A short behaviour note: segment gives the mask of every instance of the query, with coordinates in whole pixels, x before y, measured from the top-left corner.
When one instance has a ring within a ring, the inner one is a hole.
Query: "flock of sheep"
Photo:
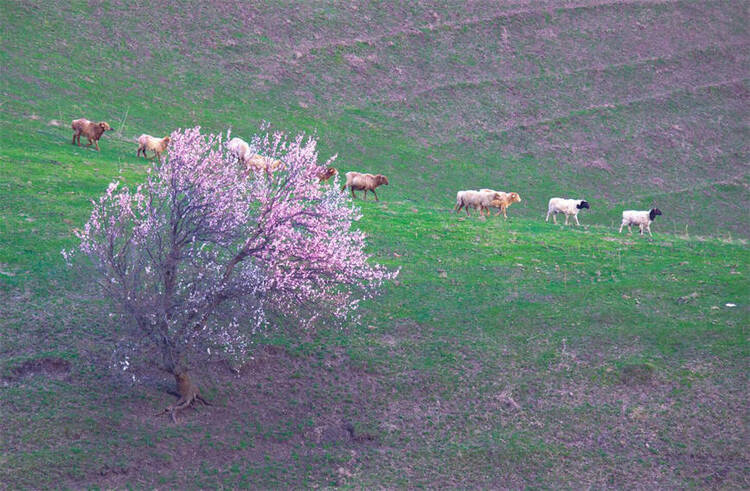
[[[457,192],[455,210],[456,214],[464,208],[468,216],[470,209],[479,210],[479,214],[490,216],[490,208],[496,208],[498,216],[501,211],[507,220],[507,209],[511,204],[522,201],[520,195],[515,192],[505,192],[488,189],[465,190]],[[280,160],[256,154],[251,148],[249,144],[240,138],[235,137],[230,140],[227,149],[250,169],[257,171],[273,172],[278,169],[283,169],[284,163]],[[364,191],[363,199],[366,199],[367,191],[371,191],[378,201],[375,189],[381,185],[388,185],[388,179],[382,174],[377,175],[355,172],[347,172],[342,192],[349,188],[353,198],[357,198],[354,191]],[[546,219],[547,223],[551,214],[555,225],[557,213],[564,213],[566,226],[570,217],[574,218],[576,225],[580,225],[577,214],[583,209],[589,209],[590,205],[586,200],[578,199],[550,198]],[[94,144],[99,151],[98,141],[105,131],[112,130],[106,122],[95,123],[86,119],[78,119],[71,122],[74,133],[72,143],[80,145],[80,137],[85,136],[88,140],[87,146]],[[623,211],[619,234],[626,225],[630,234],[634,225],[639,227],[641,236],[646,231],[651,235],[650,224],[662,213],[657,207],[646,211],[629,210]],[[146,156],[146,151],[152,151],[155,158],[160,158],[170,142],[170,137],[158,138],[143,133],[138,139],[137,156]],[[327,181],[339,172],[334,167],[328,167],[318,177],[321,183]]]
[[[520,195],[514,191],[510,193],[488,189],[464,190],[457,193],[454,210],[457,214],[461,209],[465,209],[467,215],[470,215],[469,209],[478,209],[480,214],[490,216],[490,208],[498,208],[497,215],[502,211],[503,215],[507,218],[506,208],[513,203],[521,201]],[[549,222],[550,214],[556,224],[556,216],[559,212],[565,214],[565,225],[568,225],[570,216],[574,218],[576,225],[580,225],[577,214],[583,209],[590,209],[590,205],[586,200],[578,199],[568,199],[554,197],[549,200],[547,213],[545,221]],[[650,224],[662,213],[657,207],[646,211],[629,210],[623,211],[619,233],[622,232],[623,227],[627,226],[630,234],[634,225],[639,227],[641,235],[646,231],[651,235]]]

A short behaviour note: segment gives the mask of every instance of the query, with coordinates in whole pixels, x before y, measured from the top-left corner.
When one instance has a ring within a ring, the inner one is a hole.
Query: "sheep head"
[[[108,123],[104,122],[102,122],[98,123],[98,125],[102,130],[104,132],[112,129]]]
[[[509,192],[509,200],[511,203],[516,202],[521,202],[521,199],[519,194],[515,192],[511,192],[510,194]]]
[[[590,209],[590,206],[588,202],[584,200],[580,200],[582,201],[577,205],[576,206],[577,209]]]
[[[657,208],[652,208],[649,213],[649,218],[652,222],[654,220],[656,216],[661,215],[662,215],[662,212]]]
[[[388,185],[389,183],[387,177],[383,175],[379,174],[375,176],[375,180],[378,186],[379,185]]]
[[[318,175],[320,182],[326,181],[334,176],[338,174],[338,172],[336,168],[332,167],[327,167],[323,172]]]

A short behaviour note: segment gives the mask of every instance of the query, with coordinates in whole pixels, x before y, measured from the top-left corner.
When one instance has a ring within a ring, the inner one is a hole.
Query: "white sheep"
[[[494,190],[485,188],[479,190],[480,192],[484,192],[495,193],[502,195],[508,194],[507,192]]]
[[[590,206],[586,200],[557,198],[550,198],[548,205],[548,212],[545,220],[547,223],[551,214],[556,225],[556,213],[565,213],[565,225],[568,225],[569,217],[573,216],[577,225],[580,225],[577,216],[580,210],[585,208],[589,210]]]
[[[619,231],[621,234],[623,226],[627,226],[629,233],[632,233],[631,225],[638,225],[640,229],[640,234],[643,235],[645,227],[651,237],[650,224],[655,220],[656,216],[662,215],[662,212],[657,208],[653,208],[647,211],[625,210],[622,214],[622,222]]]
[[[465,207],[467,215],[470,215],[469,210],[470,208],[479,209],[480,216],[486,210],[489,217],[489,209],[492,205],[492,201],[496,199],[501,199],[502,195],[494,191],[488,190],[483,191],[469,190],[458,191],[456,198],[456,204],[454,209],[457,214],[461,209]]]
[[[253,154],[248,143],[238,137],[234,137],[228,142],[227,147],[228,151],[237,157],[241,162],[246,163],[247,161]]]

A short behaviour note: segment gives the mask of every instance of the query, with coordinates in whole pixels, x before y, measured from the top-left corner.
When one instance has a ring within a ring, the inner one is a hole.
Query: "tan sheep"
[[[327,181],[333,177],[334,176],[338,174],[338,172],[336,168],[332,167],[327,167],[326,170],[318,174],[319,182],[322,183]]]
[[[284,166],[283,161],[275,159],[257,154],[246,154],[244,162],[248,169],[256,171],[264,171],[270,173]]]
[[[504,193],[500,194],[498,198],[492,200],[490,207],[498,208],[497,217],[502,212],[506,220],[507,218],[507,212],[506,214],[507,207],[516,202],[522,202],[519,194],[515,192],[511,192],[509,193]]]
[[[366,173],[352,172],[346,172],[346,183],[342,186],[341,191],[344,192],[347,187],[349,187],[353,198],[357,198],[354,192],[356,190],[360,190],[364,191],[363,200],[366,199],[366,194],[369,189],[375,196],[376,201],[379,201],[375,189],[381,185],[388,185],[389,182],[386,176],[379,174],[375,175]]]
[[[88,139],[87,147],[94,144],[97,151],[99,151],[98,142],[104,132],[113,129],[105,122],[95,123],[84,118],[79,119],[73,120],[71,126],[74,132],[72,144],[76,144],[76,140],[79,147],[81,146],[80,141],[81,134]]]
[[[137,155],[138,157],[142,153],[145,159],[147,157],[146,153],[149,149],[154,152],[154,157],[161,161],[161,155],[166,149],[170,141],[170,137],[158,138],[145,134],[141,134],[138,139],[138,143],[139,145]]]
[[[482,190],[478,191],[474,190],[465,190],[457,192],[456,203],[454,210],[457,214],[464,207],[467,215],[470,215],[469,209],[471,208],[479,210],[481,216],[485,210],[489,216],[489,208],[494,200],[499,200],[502,196],[502,194],[491,190]]]

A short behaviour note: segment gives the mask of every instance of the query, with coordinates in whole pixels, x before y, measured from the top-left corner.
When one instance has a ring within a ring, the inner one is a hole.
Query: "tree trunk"
[[[178,423],[175,415],[176,411],[191,407],[195,408],[194,404],[197,400],[205,405],[210,405],[199,393],[197,386],[193,383],[189,376],[187,370],[175,372],[174,375],[179,395],[179,400],[173,405],[168,407],[156,416],[166,413],[169,413],[173,422]]]
[[[191,380],[187,371],[182,371],[174,373],[177,389],[181,399],[185,402],[191,403],[196,397],[199,397],[199,392],[197,387]]]

